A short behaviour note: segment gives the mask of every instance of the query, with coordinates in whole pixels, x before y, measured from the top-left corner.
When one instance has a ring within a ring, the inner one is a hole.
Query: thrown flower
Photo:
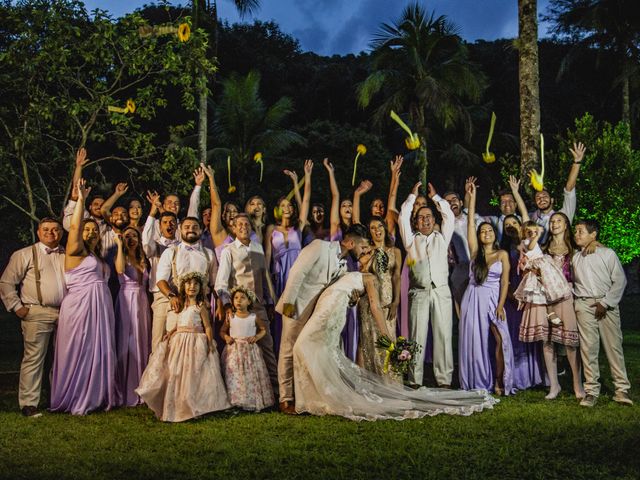
[[[228,178],[228,182],[229,186],[228,189],[228,193],[233,193],[236,191],[236,187],[231,183],[231,156],[229,155],[227,159]]]
[[[536,191],[542,191],[544,188],[544,174],[545,170],[544,157],[544,139],[543,134],[540,134],[540,143],[541,165],[541,173],[539,174],[535,169],[531,169],[529,175],[531,180],[531,184]]]
[[[357,153],[354,160],[354,164],[352,180],[352,186],[355,185],[355,184],[357,165],[358,158],[362,155],[364,155],[367,153],[367,149],[365,145],[361,144],[358,144],[356,148],[357,152]]]
[[[187,23],[184,23],[180,24],[177,30],[177,35],[180,42],[186,42],[189,40],[191,33],[190,27]]]
[[[393,120],[404,130],[408,133],[409,137],[405,138],[405,143],[406,147],[410,150],[415,150],[419,148],[421,144],[419,137],[417,133],[412,132],[408,125],[391,109],[390,115]]]
[[[107,109],[110,113],[111,112],[126,114],[129,113],[133,114],[135,112],[136,108],[135,102],[131,99],[128,99],[125,106],[126,107],[108,106]]]
[[[490,127],[488,137],[487,139],[485,152],[481,155],[486,164],[495,163],[496,158],[494,153],[490,152],[489,148],[490,148],[495,126],[496,118],[495,112],[492,112]]]
[[[253,158],[255,162],[259,163],[260,165],[260,176],[259,181],[261,184],[263,177],[263,166],[264,166],[262,158],[262,153],[257,151]]]

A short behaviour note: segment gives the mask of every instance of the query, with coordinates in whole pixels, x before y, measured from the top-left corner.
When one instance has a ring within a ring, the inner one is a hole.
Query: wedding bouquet
[[[415,342],[407,339],[405,337],[399,336],[395,342],[385,335],[381,335],[376,342],[376,347],[386,351],[383,369],[384,373],[388,373],[389,369],[398,374],[403,375],[409,372],[413,367],[415,363],[415,355],[423,348]]]

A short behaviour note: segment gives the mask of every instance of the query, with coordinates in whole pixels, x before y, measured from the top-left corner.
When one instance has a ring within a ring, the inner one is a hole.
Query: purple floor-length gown
[[[287,232],[287,243],[285,239],[283,232],[274,229],[270,240],[272,247],[272,260],[271,271],[274,276],[274,287],[276,295],[279,297],[284,290],[290,270],[302,249],[300,232],[294,228],[289,228]],[[274,345],[274,352],[277,358],[279,353],[279,349],[282,331],[282,316],[276,312],[274,320],[271,325],[272,334]]]
[[[108,410],[121,404],[121,398],[116,379],[116,359],[114,325],[114,312],[111,295],[107,285],[109,268],[107,264],[98,260],[95,256],[89,255],[76,267],[65,272],[67,291],[60,308],[52,373],[51,392],[51,412],[68,412],[79,415],[100,409]]]
[[[124,274],[118,275],[120,286],[115,308],[116,324],[116,346],[119,390],[123,393],[123,402],[125,406],[135,406],[143,402],[135,392],[147,364],[150,353],[151,335],[151,325],[150,310],[147,293],[148,276],[146,270],[140,282],[137,269],[131,265],[127,265]]]
[[[470,280],[461,302],[461,318],[459,326],[459,376],[461,388],[465,390],[480,389],[493,390],[495,379],[495,343],[490,327],[491,323],[496,326],[502,338],[502,348],[504,359],[504,372],[503,381],[505,394],[513,393],[513,352],[507,323],[498,319],[496,315],[496,310],[500,293],[500,279],[502,271],[502,263],[498,260],[490,266],[487,278],[481,285],[477,284],[470,265]]]
[[[545,380],[544,365],[542,361],[542,342],[520,342],[519,337],[520,326],[522,319],[522,311],[518,309],[518,301],[514,298],[507,298],[505,307],[513,351],[514,360],[513,373],[513,385],[516,390],[524,390],[539,385],[545,384]],[[510,285],[514,290],[520,283],[521,277],[517,269],[519,258],[519,253],[516,249],[510,252]]]

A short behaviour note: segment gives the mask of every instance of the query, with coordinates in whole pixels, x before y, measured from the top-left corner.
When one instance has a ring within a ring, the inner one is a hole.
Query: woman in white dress
[[[350,272],[328,287],[321,295],[312,316],[304,327],[294,346],[294,367],[296,412],[318,415],[338,415],[354,420],[403,419],[437,415],[441,413],[461,415],[468,415],[493,406],[497,401],[485,391],[460,391],[422,388],[415,390],[397,384],[388,384],[380,377],[359,367],[345,356],[340,346],[340,335],[345,323],[347,306],[352,292],[366,293],[372,306],[372,312],[378,325],[385,323],[379,304],[376,280],[373,274]]]

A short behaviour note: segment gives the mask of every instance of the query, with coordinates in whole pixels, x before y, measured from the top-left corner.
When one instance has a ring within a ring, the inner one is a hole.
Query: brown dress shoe
[[[295,409],[295,405],[294,402],[290,401],[282,401],[284,402],[280,402],[279,406],[280,412],[290,415],[296,415],[297,413]]]

